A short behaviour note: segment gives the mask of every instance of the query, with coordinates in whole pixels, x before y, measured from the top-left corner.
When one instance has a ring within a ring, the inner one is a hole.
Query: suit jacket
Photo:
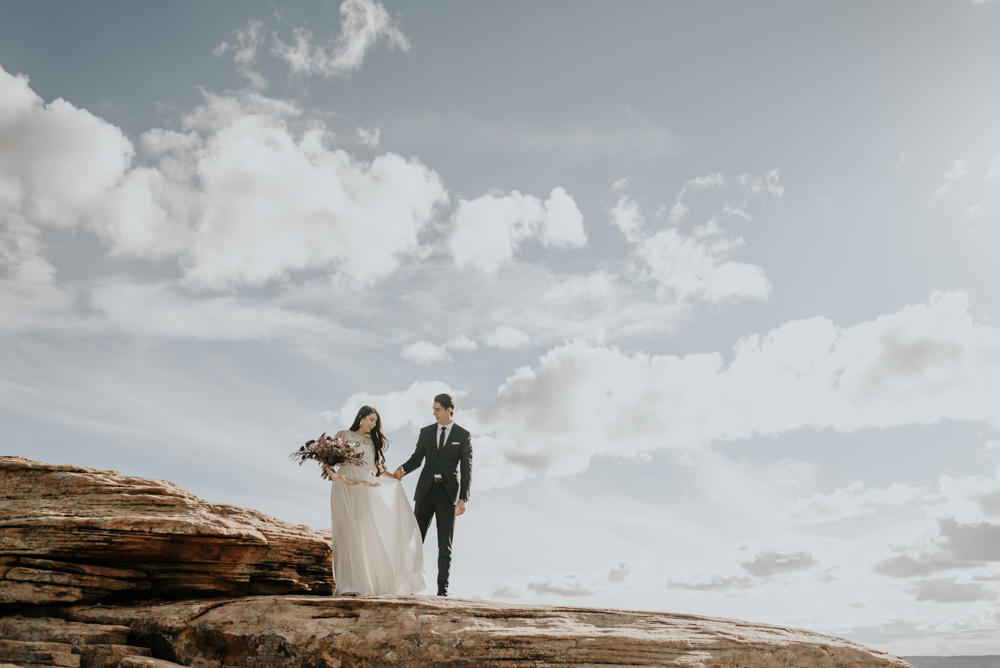
[[[414,500],[419,501],[425,497],[434,483],[434,474],[440,474],[449,494],[456,502],[460,499],[467,502],[469,497],[472,471],[472,449],[470,432],[458,425],[453,424],[446,442],[439,454],[437,439],[439,425],[435,423],[421,429],[413,455],[401,466],[406,473],[414,471],[426,459],[417,484]],[[459,466],[461,470],[461,481],[459,477]]]

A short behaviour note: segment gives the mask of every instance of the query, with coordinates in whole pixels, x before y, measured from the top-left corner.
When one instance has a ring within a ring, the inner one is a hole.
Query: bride
[[[422,540],[413,512],[400,483],[386,471],[384,453],[387,442],[383,434],[380,416],[374,408],[363,405],[350,428],[334,435],[353,444],[364,460],[364,466],[341,465],[337,472],[326,470],[332,481],[331,498],[334,595],[374,596],[411,594],[424,589]]]

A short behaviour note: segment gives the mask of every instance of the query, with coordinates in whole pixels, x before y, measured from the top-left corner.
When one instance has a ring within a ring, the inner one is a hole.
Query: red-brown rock
[[[77,606],[66,611],[69,618],[82,622],[131,626],[133,642],[155,646],[157,658],[200,668],[247,666],[253,668],[287,668],[305,666],[332,668],[391,666],[464,668],[566,666],[673,666],[691,668],[909,668],[903,660],[844,640],[797,629],[689,615],[545,606],[528,606],[421,596],[369,598],[278,596],[104,606]]]
[[[210,594],[242,595],[295,593],[330,594],[332,590],[330,534],[286,523],[252,509],[209,503],[168,481],[122,476],[116,472],[41,463],[17,457],[0,457],[0,604],[91,602],[110,598],[118,600],[154,596],[168,598]]]

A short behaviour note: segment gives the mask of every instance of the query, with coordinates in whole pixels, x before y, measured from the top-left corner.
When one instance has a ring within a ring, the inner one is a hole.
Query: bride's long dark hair
[[[350,430],[356,432],[360,428],[361,422],[364,418],[373,413],[376,415],[376,423],[373,429],[368,434],[371,438],[374,445],[375,453],[375,461],[379,475],[386,470],[384,451],[388,446],[389,441],[385,437],[382,431],[382,425],[380,416],[377,410],[370,406],[365,405],[360,408]]]

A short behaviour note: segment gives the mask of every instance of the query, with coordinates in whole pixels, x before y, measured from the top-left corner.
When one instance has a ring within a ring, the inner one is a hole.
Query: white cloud
[[[623,231],[627,240],[637,245],[633,255],[638,261],[638,279],[656,282],[658,296],[661,300],[683,303],[692,299],[699,299],[712,303],[743,298],[768,299],[772,287],[760,266],[729,260],[730,255],[744,244],[744,240],[719,226],[717,216],[694,228],[689,235],[674,226],[651,234],[645,230],[645,219],[638,204],[627,192],[628,179],[620,179],[613,184],[612,192],[618,196],[618,202],[609,211],[610,222]],[[722,218],[738,218],[749,222],[753,218],[744,208],[749,204],[746,195],[756,198],[779,197],[784,189],[778,184],[777,169],[763,178],[741,175],[738,180],[743,201],[738,204],[723,203],[718,211]],[[711,187],[720,189],[727,183],[723,174],[714,173],[688,182],[678,197],[670,216],[671,221],[677,222],[688,209],[682,205],[682,197],[689,191]]]
[[[401,351],[401,357],[406,360],[425,365],[442,362],[451,362],[452,358],[447,350],[475,351],[478,347],[475,341],[463,334],[449,340],[442,345],[437,345],[428,341],[421,341],[404,346]]]
[[[427,341],[418,341],[418,342],[404,346],[401,351],[400,355],[402,359],[425,365],[441,362],[450,362],[452,359],[445,347],[436,345]]]
[[[996,181],[1000,181],[1000,152],[999,154],[988,163],[988,169],[985,178]]]
[[[742,174],[736,179],[745,192],[754,197],[761,197],[765,196],[765,192],[773,198],[779,198],[784,194],[785,188],[780,183],[779,169],[773,169],[763,177],[757,177],[747,174]]]
[[[372,148],[377,148],[380,142],[380,130],[377,128],[373,130],[369,130],[359,126],[356,131],[356,137],[358,142]]]
[[[984,211],[984,207],[981,205],[974,205],[967,208],[965,212],[966,218],[970,220],[975,220],[979,219],[982,215]]]
[[[611,222],[623,232],[627,240],[637,243],[641,238],[641,232],[645,223],[645,219],[637,203],[625,190],[628,184],[629,178],[623,178],[612,184],[612,192],[619,196],[618,200],[614,207],[608,211]]]
[[[676,197],[675,203],[670,211],[670,218],[671,222],[679,222],[690,209],[683,202],[684,197],[693,191],[713,187],[722,187],[725,183],[725,177],[720,173],[711,173],[702,177],[697,177],[686,182]]]
[[[379,156],[370,162],[361,162],[342,150],[327,147],[324,127],[315,125],[297,135],[290,130],[286,115],[258,112],[255,99],[231,119],[232,100],[208,96],[208,107],[191,116],[193,127],[208,119],[207,127],[222,126],[203,137],[193,156],[201,186],[195,241],[183,258],[187,276],[193,283],[210,287],[258,285],[296,270],[329,269],[362,282],[371,282],[394,272],[402,257],[417,250],[417,233],[430,221],[436,206],[448,200],[438,175],[417,162],[390,153]]]
[[[101,207],[113,198],[132,163],[134,151],[130,142],[118,128],[60,98],[47,104],[30,89],[27,77],[11,75],[0,68],[0,173],[0,217],[18,213],[36,223],[64,226],[94,221]]]
[[[512,262],[514,251],[527,239],[539,239],[545,247],[578,248],[586,245],[587,238],[583,226],[583,218],[572,197],[561,186],[553,189],[546,201],[514,191],[505,196],[489,194],[473,200],[460,200],[452,216],[453,232],[449,241],[449,248],[459,266],[474,266],[487,273],[495,273],[500,266]]]
[[[486,346],[512,350],[526,348],[532,346],[532,339],[526,332],[508,325],[500,325],[486,336],[484,340]]]
[[[968,158],[956,159],[944,174],[945,183],[932,193],[931,197],[939,197],[947,194],[953,191],[955,185],[965,177],[970,172],[970,162],[978,156],[973,156]]]
[[[56,267],[44,257],[40,230],[16,215],[8,215],[0,219],[0,312],[3,316],[0,320],[0,332],[58,328],[70,325],[59,316],[72,303],[73,295],[69,290],[56,285]]]
[[[231,50],[234,54],[233,59],[237,67],[237,71],[248,79],[254,88],[261,90],[267,87],[267,79],[253,66],[256,64],[258,51],[264,46],[266,39],[264,35],[264,24],[256,20],[249,20],[245,29],[237,31],[236,35],[238,46],[223,42],[213,51],[214,55],[221,57]]]
[[[382,3],[377,0],[344,0],[340,7],[341,33],[328,44],[317,44],[311,31],[303,27],[294,30],[294,44],[286,44],[275,34],[273,38],[273,54],[286,62],[292,72],[298,74],[320,74],[326,77],[344,76],[360,69],[366,53],[384,37],[391,49],[399,47],[404,52],[410,50],[409,42]]]
[[[422,382],[417,380],[405,390],[376,395],[363,392],[352,394],[337,411],[323,411],[320,415],[326,422],[334,426],[341,425],[345,428],[351,424],[359,409],[366,404],[376,408],[382,417],[386,432],[406,429],[415,432],[434,421],[432,413],[433,399],[437,394],[448,393],[456,400],[456,421],[461,419],[460,400],[467,392],[452,389],[445,383],[437,381]]]
[[[12,76],[0,70],[0,142],[6,147],[0,156],[0,213],[23,215],[35,223],[62,225],[83,224],[94,231],[115,254],[145,258],[177,256],[189,285],[214,289],[261,285],[295,271],[322,269],[364,285],[393,273],[403,258],[419,251],[418,233],[432,220],[436,207],[448,201],[439,176],[418,162],[389,153],[364,162],[330,145],[324,126],[304,118],[296,105],[250,93],[226,96],[205,95],[207,101],[184,119],[184,133],[155,129],[142,136],[143,147],[155,166],[131,169],[134,147],[117,128],[59,99],[47,106],[29,89],[26,78]]]
[[[470,338],[466,335],[462,334],[447,341],[444,345],[445,348],[466,351],[475,351],[478,347],[475,341]]]
[[[742,238],[727,236],[713,220],[696,228],[691,236],[686,236],[675,229],[662,230],[641,241],[634,253],[646,264],[640,275],[642,279],[655,281],[660,299],[682,302],[694,297],[713,303],[745,297],[766,301],[770,293],[771,285],[761,268],[756,265],[728,260],[730,253],[744,244]]]
[[[556,347],[543,356],[536,367],[519,369],[505,381],[494,400],[473,413],[479,441],[488,444],[488,485],[506,485],[534,475],[567,475],[584,470],[594,456],[631,457],[661,449],[694,447],[714,441],[744,439],[756,435],[774,435],[807,427],[850,431],[860,428],[932,423],[943,419],[1000,421],[1000,330],[974,323],[968,313],[968,298],[963,292],[935,293],[928,304],[911,306],[869,322],[842,329],[823,317],[790,322],[762,336],[756,335],[740,340],[728,366],[719,353],[693,354],[682,357],[624,353],[617,348],[576,342]]]
[[[840,520],[864,514],[871,514],[875,512],[875,506],[883,505],[898,506],[920,497],[924,491],[920,488],[895,482],[886,489],[868,488],[860,481],[856,481],[844,488],[840,488],[829,494],[816,494],[808,498],[800,498],[787,505],[786,510],[793,521],[809,524]]]

